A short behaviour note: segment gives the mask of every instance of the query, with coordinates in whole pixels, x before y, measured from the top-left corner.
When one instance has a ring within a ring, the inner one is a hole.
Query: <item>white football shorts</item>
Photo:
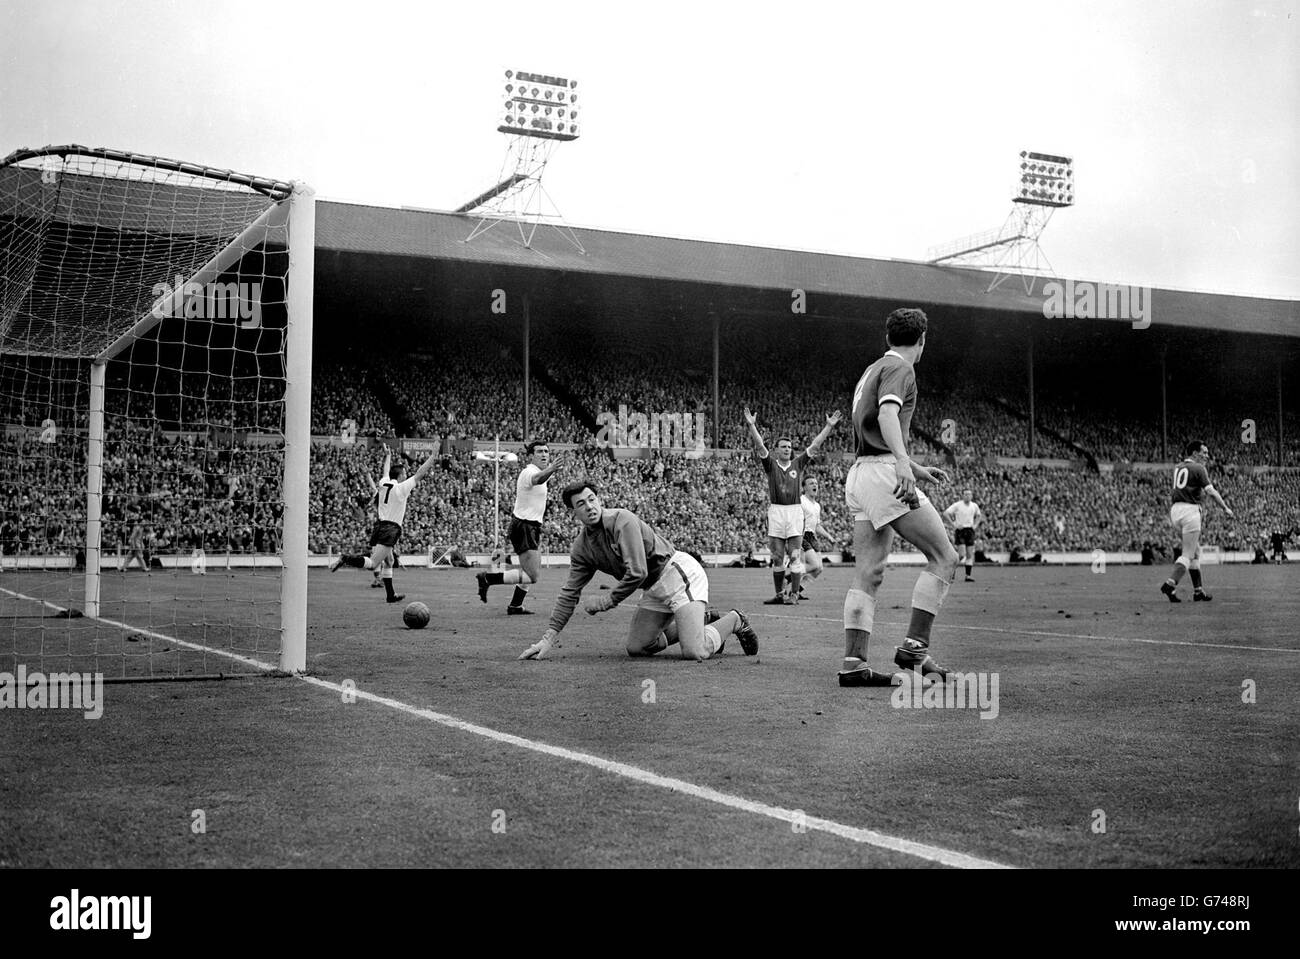
[[[1181,536],[1201,532],[1202,518],[1201,508],[1198,504],[1187,503],[1174,503],[1170,511],[1170,523]]]
[[[768,536],[783,540],[795,537],[802,538],[804,530],[804,517],[802,504],[781,505],[771,504],[768,510]]]
[[[665,613],[674,613],[683,606],[696,601],[708,602],[708,581],[704,570],[694,558],[685,552],[677,551],[670,558],[657,582],[649,589],[644,591],[638,607]]]
[[[895,496],[894,491],[898,484],[896,469],[896,456],[888,455],[858,457],[850,469],[845,482],[845,502],[856,520],[869,520],[877,531],[911,510],[908,504]],[[929,503],[928,497],[917,486],[916,493],[920,504]]]

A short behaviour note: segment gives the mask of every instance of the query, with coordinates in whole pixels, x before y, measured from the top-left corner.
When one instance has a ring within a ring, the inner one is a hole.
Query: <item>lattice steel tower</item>
[[[977,234],[931,250],[928,259],[930,263],[974,266],[992,269],[995,274],[988,288],[990,293],[1012,274],[1022,276],[1026,294],[1032,293],[1034,278],[1053,271],[1040,244],[1040,238],[1057,209],[1074,205],[1074,182],[1071,158],[1026,151],[1020,154],[1020,186],[1011,211],[1000,229]]]
[[[574,231],[567,225],[543,183],[543,174],[556,149],[561,143],[576,140],[580,134],[577,82],[563,78],[520,71],[506,70],[505,101],[497,130],[509,137],[500,175],[496,185],[458,208],[455,212],[471,215],[477,219],[466,243],[504,221],[514,224],[521,245],[531,248],[537,228],[543,224],[551,226],[585,255],[585,250]]]

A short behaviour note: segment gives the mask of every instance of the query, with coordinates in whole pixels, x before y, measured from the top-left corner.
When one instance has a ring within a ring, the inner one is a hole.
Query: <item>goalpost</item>
[[[107,679],[192,678],[305,667],[309,479],[314,196],[305,186],[173,160],[77,145],[15,151],[0,162],[0,571],[0,671],[60,669],[104,674]]]

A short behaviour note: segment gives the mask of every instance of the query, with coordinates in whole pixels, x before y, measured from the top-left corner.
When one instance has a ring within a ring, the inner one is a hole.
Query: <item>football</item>
[[[403,614],[403,620],[406,626],[411,629],[422,629],[430,622],[430,611],[426,604],[417,601],[409,604],[405,607]]]

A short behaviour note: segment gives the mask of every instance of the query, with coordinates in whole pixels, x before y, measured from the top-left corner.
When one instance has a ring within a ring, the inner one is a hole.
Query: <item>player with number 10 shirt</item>
[[[1159,588],[1172,604],[1181,602],[1175,589],[1185,573],[1189,574],[1193,585],[1193,601],[1208,601],[1212,598],[1202,587],[1200,563],[1200,538],[1202,523],[1202,504],[1206,495],[1215,500],[1229,518],[1234,515],[1211,483],[1206,465],[1210,458],[1208,447],[1200,439],[1188,443],[1186,458],[1174,468],[1170,522],[1181,538],[1181,550],[1171,575]]]

